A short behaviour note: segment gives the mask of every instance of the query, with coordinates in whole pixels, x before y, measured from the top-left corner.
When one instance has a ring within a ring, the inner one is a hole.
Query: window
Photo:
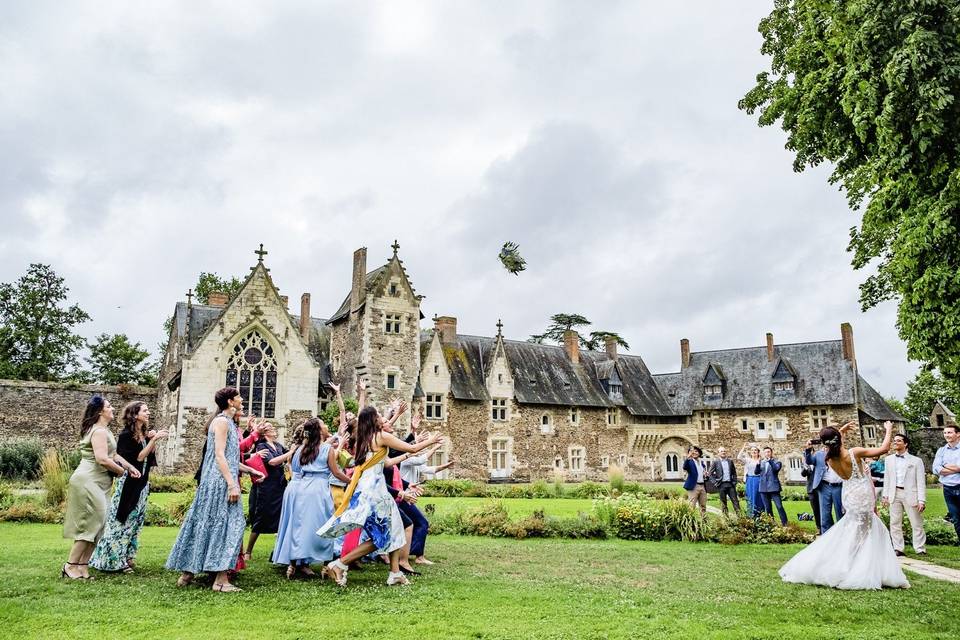
[[[442,394],[426,394],[425,399],[425,418],[432,420],[441,420],[443,417],[443,411]]]
[[[549,434],[553,432],[551,417],[547,414],[543,414],[541,417],[541,424],[540,428],[541,434]]]
[[[580,415],[579,417],[579,411],[577,407],[570,407],[570,414],[569,419],[571,424],[579,424]]]
[[[665,464],[667,472],[671,473],[675,473],[679,472],[679,459],[677,454],[670,453],[666,456],[665,460]]]
[[[943,427],[945,423],[944,416],[943,414],[937,414],[936,419],[937,426],[942,427]]]
[[[585,449],[582,447],[572,447],[569,452],[569,468],[571,472],[578,473],[582,472],[583,470],[585,459]]]
[[[766,427],[766,421],[758,420],[756,424],[756,436],[758,439],[767,438],[768,434]]]
[[[787,478],[791,481],[801,481],[804,479],[802,472],[804,465],[803,459],[797,456],[790,456],[788,459],[788,467]]]
[[[397,388],[397,373],[387,373],[386,378],[385,385],[386,389],[393,390]]]
[[[561,457],[560,456],[556,456],[554,462],[554,468],[559,470],[563,468],[563,461]]]
[[[227,364],[225,376],[225,386],[237,387],[245,403],[247,414],[268,418],[276,418],[276,396],[278,376],[276,359],[273,348],[259,330],[255,329],[246,334],[234,347]]]
[[[611,382],[609,385],[609,396],[622,396],[623,392],[623,388],[622,384],[615,383]]]
[[[701,412],[697,412],[698,427],[700,431],[712,432],[714,429],[714,417],[712,412],[699,411]]]
[[[819,431],[828,425],[829,419],[829,412],[828,408],[810,408],[811,427],[811,431]]]
[[[393,282],[391,282],[389,286],[389,294],[392,296],[397,296],[399,292],[398,288],[397,283]]]
[[[400,334],[401,315],[397,313],[385,314],[384,332],[390,334]]]
[[[618,457],[618,464],[621,468],[622,469],[626,467],[628,459],[626,454],[619,454]]]
[[[498,438],[491,440],[491,469],[498,471],[504,471],[508,470],[508,439]]]
[[[494,398],[492,401],[492,420],[498,422],[507,421],[507,399],[503,398]]]
[[[434,375],[439,375],[440,371],[438,370],[440,369],[439,365],[434,365],[433,369]]]
[[[618,410],[614,408],[608,408],[606,411],[606,417],[607,425],[611,426],[615,426],[619,424]]]
[[[781,419],[776,419],[773,421],[774,429],[773,437],[779,439],[785,439],[787,434],[786,433],[786,427],[785,420]]]
[[[498,383],[502,383],[503,381],[503,375],[502,373],[498,373]]]
[[[600,462],[601,468],[608,468],[609,466],[609,456],[601,456]]]
[[[794,391],[794,383],[792,379],[788,381],[773,382],[773,388],[775,392],[790,392]]]
[[[874,425],[868,425],[864,427],[864,434],[866,439],[873,442],[876,438],[876,429]]]
[[[704,384],[704,395],[709,396],[722,396],[722,384],[712,384],[708,385]]]
[[[741,431],[746,432],[750,431],[749,430],[749,420],[744,418],[740,420],[741,430]]]
[[[339,354],[334,357],[334,370],[339,370],[340,368],[341,358]]]

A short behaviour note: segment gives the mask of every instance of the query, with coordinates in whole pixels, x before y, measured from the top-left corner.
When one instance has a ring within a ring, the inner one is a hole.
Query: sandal
[[[60,577],[63,578],[67,578],[73,580],[81,580],[88,579],[82,575],[76,576],[70,575],[67,571],[67,566],[84,566],[84,563],[74,563],[66,562],[62,567]]]
[[[389,586],[403,586],[408,585],[411,583],[402,572],[397,574],[390,573],[387,579],[386,584]]]
[[[346,587],[347,583],[347,572],[333,563],[337,561],[333,561],[325,566],[323,570],[323,575],[330,578],[332,581],[340,587]]]
[[[130,574],[134,573],[134,568],[128,564],[121,569],[121,572],[125,574]]]
[[[222,583],[214,583],[212,590],[218,592],[238,592],[243,591],[242,589],[233,585],[228,582]]]
[[[194,576],[190,574],[181,574],[177,581],[176,586],[181,588],[188,586],[193,582]]]
[[[315,577],[317,574],[307,565],[301,565],[299,568],[302,574],[307,577]]]
[[[295,565],[288,565],[286,572],[286,577],[288,580],[292,580],[296,574],[297,568]]]

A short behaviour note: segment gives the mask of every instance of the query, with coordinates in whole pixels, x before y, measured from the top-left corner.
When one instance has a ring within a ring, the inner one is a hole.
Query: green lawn
[[[0,565],[0,625],[6,638],[145,638],[344,638],[645,638],[662,637],[733,638],[856,638],[888,636],[894,628],[898,638],[943,638],[955,626],[960,587],[909,574],[913,589],[876,592],[846,592],[781,583],[775,571],[800,547],[758,546],[727,547],[709,544],[607,541],[515,540],[438,536],[428,542],[429,555],[439,563],[408,588],[386,588],[384,569],[373,567],[351,573],[348,590],[339,591],[326,581],[288,581],[264,561],[274,536],[262,537],[252,567],[241,575],[242,594],[216,594],[202,587],[174,588],[176,575],[161,568],[177,530],[170,528],[147,528],[143,534],[138,574],[101,576],[93,582],[66,582],[56,577],[69,545],[55,525],[0,524],[5,559]]]

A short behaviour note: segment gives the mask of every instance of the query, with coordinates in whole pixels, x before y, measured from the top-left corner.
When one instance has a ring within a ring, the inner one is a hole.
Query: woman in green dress
[[[107,513],[108,496],[112,485],[112,475],[121,475],[126,471],[132,478],[139,478],[140,472],[131,464],[116,454],[116,442],[108,427],[114,416],[113,407],[102,396],[94,395],[88,403],[81,423],[80,442],[81,462],[70,478],[64,522],[64,537],[74,540],[67,562],[62,568],[61,576],[72,579],[91,579],[88,570],[89,559],[104,529]]]

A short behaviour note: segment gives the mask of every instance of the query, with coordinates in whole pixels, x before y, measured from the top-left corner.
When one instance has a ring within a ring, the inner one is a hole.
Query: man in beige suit
[[[925,474],[922,460],[908,452],[909,440],[907,435],[899,434],[893,437],[892,448],[895,453],[886,457],[882,501],[885,506],[889,506],[890,518],[890,532],[896,556],[904,556],[903,516],[906,509],[912,528],[912,546],[918,555],[926,555],[925,546],[926,538],[923,526],[923,512],[925,508]]]

